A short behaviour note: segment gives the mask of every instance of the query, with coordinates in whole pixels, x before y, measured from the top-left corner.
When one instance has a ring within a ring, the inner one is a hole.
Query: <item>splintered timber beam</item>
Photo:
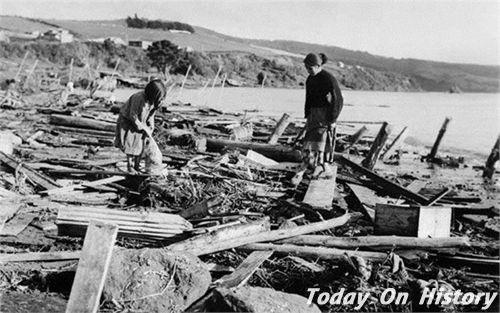
[[[390,132],[390,129],[387,122],[384,122],[381,127],[372,145],[368,154],[362,162],[361,165],[368,169],[373,169],[378,159],[380,153],[387,139]]]
[[[394,139],[388,146],[386,150],[380,155],[380,158],[383,159],[387,154],[388,158],[393,152],[393,149],[396,145],[396,143],[405,137],[405,134],[408,128],[406,125],[402,130]]]
[[[234,272],[228,275],[224,276],[220,279],[215,282],[215,284],[218,287],[228,288],[237,287],[244,285],[261,264],[267,260],[273,253],[273,251],[254,251],[238,266]]]
[[[242,246],[241,249],[251,251],[273,251],[279,254],[293,254],[302,257],[317,258],[325,260],[343,260],[347,257],[351,257],[355,256],[374,261],[383,261],[387,259],[387,254],[380,252],[361,251],[343,250],[335,248],[316,247],[292,245],[293,244],[282,244],[260,243],[255,243]]]
[[[93,313],[98,311],[101,293],[104,285],[112,255],[114,245],[118,231],[117,225],[100,222],[92,221],[89,225],[82,249],[81,255],[75,276],[69,300],[66,309],[66,313],[86,312]]]
[[[186,251],[196,255],[202,255],[229,249],[256,242],[261,242],[274,241],[291,237],[325,230],[337,227],[346,224],[354,214],[347,213],[339,217],[323,221],[295,227],[291,228],[267,231],[262,227],[249,233],[239,231],[235,233],[239,228],[243,229],[249,225],[235,226],[233,232],[224,232],[224,229],[212,234],[201,235],[169,246],[168,249],[176,251]],[[267,222],[267,229],[269,229],[268,225],[269,221],[266,218]]]
[[[495,171],[495,164],[500,158],[500,135],[499,135],[491,152],[486,162],[484,170],[482,176],[486,178],[492,178]]]
[[[17,160],[13,157],[9,156],[1,151],[0,153],[0,162],[6,165],[14,171],[18,171],[24,174],[28,177],[30,181],[44,189],[48,190],[62,187],[54,181],[48,177],[34,170],[30,167]]]
[[[268,141],[268,144],[275,144],[277,143],[279,138],[283,133],[287,127],[290,121],[290,115],[286,113],[285,112],[277,124],[270,137]]]
[[[302,160],[300,151],[277,144],[277,145],[257,143],[251,142],[240,142],[229,140],[221,139],[207,138],[207,150],[211,152],[219,152],[226,148],[235,149],[252,150],[261,154],[267,157],[280,162],[301,162]]]
[[[427,157],[430,161],[431,160],[435,158],[441,141],[447,129],[447,126],[451,119],[450,117],[446,117],[439,131],[438,135],[430,152]]]
[[[367,127],[363,125],[363,126],[352,135],[348,137],[347,142],[348,140],[349,144],[344,150],[344,151],[347,150],[357,143],[362,137],[365,132],[367,131]]]
[[[363,167],[348,159],[343,156],[336,156],[335,160],[340,163],[353,169],[366,176],[376,184],[382,188],[386,193],[396,198],[401,197],[411,200],[423,205],[425,205],[430,201],[425,197],[420,195],[405,188],[382,177],[370,170]]]
[[[318,246],[339,248],[346,249],[355,249],[359,248],[380,249],[403,248],[407,249],[416,248],[441,248],[462,247],[466,247],[471,245],[468,237],[431,238],[401,237],[403,236],[372,236],[350,237],[337,237],[322,235],[302,235],[278,241],[275,243],[314,246]]]
[[[60,251],[56,252],[34,252],[24,253],[0,254],[0,264],[4,263],[27,262],[43,262],[58,261],[79,260],[81,253],[81,251]]]

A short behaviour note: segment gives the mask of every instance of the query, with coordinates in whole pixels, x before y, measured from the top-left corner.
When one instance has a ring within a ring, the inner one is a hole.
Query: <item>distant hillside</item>
[[[260,57],[272,59],[285,57],[296,66],[301,66],[302,56],[309,52],[323,52],[329,56],[330,60],[329,67],[337,76],[343,85],[349,88],[369,90],[391,90],[402,91],[415,90],[438,91],[448,91],[452,88],[457,88],[466,92],[500,92],[500,66],[490,66],[446,63],[412,59],[397,59],[373,55],[366,52],[354,51],[337,47],[282,40],[251,40],[229,36],[201,27],[194,27],[195,33],[177,33],[164,30],[128,28],[124,19],[118,20],[92,21],[57,20],[39,20],[8,16],[0,16],[0,29],[20,32],[43,31],[57,26],[67,29],[81,40],[111,37],[119,37],[126,41],[131,40],[141,40],[154,41],[167,39],[182,47],[189,47],[195,50],[212,53],[217,52],[222,55],[232,52],[254,54]]]
[[[311,44],[300,42],[279,40],[275,41],[263,40],[245,40],[245,42],[267,47],[284,50],[294,53],[305,54],[312,51],[325,53],[330,59],[343,62],[347,64],[357,65],[381,71],[400,73],[408,76],[416,80],[423,89],[429,91],[447,91],[454,86],[458,87],[462,90],[468,92],[500,92],[500,66],[492,66],[438,62],[414,59],[398,59],[378,56],[365,52],[348,50],[339,47]]]

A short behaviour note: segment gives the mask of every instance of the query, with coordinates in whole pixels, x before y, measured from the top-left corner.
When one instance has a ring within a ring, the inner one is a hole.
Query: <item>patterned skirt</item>
[[[125,118],[120,115],[117,121],[114,146],[120,149],[126,154],[129,155],[138,156],[142,154],[144,146],[144,136],[142,132],[138,131],[136,127],[132,122]]]
[[[326,107],[319,107],[317,108],[313,107],[308,117],[306,125],[306,132],[303,141],[303,151],[307,153],[317,153],[332,152],[334,145],[334,125],[329,124],[326,120]]]

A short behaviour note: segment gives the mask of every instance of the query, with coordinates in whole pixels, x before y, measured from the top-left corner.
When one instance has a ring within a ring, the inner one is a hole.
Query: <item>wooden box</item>
[[[388,235],[409,236],[423,238],[429,238],[449,237],[452,217],[452,211],[451,207],[444,207],[432,206],[428,207],[404,205],[376,204],[375,217],[375,227],[374,231],[376,235]]]

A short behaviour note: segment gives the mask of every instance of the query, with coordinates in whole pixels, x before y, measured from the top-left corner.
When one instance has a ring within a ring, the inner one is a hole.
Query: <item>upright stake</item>
[[[430,153],[428,154],[427,159],[431,160],[435,158],[436,155],[441,141],[446,131],[448,123],[449,123],[451,119],[450,117],[446,117],[444,121],[432,148]]]
[[[488,178],[492,178],[495,171],[495,164],[498,160],[499,162],[500,154],[500,135],[499,135],[493,148],[486,162],[485,167],[483,173],[483,177]]]
[[[24,83],[23,87],[26,87],[26,85],[28,81],[33,73],[37,65],[38,61],[39,60],[35,60],[35,62],[29,72]]]
[[[384,145],[388,137],[390,130],[387,122],[383,122],[383,123],[372,145],[368,154],[362,162],[362,166],[368,169],[373,169],[373,168]]]
[[[183,80],[181,86],[181,87],[177,96],[178,99],[181,95],[186,82],[189,74],[192,67],[191,63],[190,65],[189,65]]]
[[[383,159],[387,153],[389,153],[391,150],[395,145],[403,136],[403,133],[404,135],[407,129],[407,126],[405,126],[401,132],[397,135],[385,151],[381,154],[380,158]]]
[[[219,96],[216,104],[217,106],[219,105],[221,101],[224,88],[227,77],[227,75],[228,74],[224,73],[221,87],[219,94]]]
[[[17,79],[20,74],[26,60],[29,53],[28,51],[27,51],[24,56],[22,61],[16,74],[14,78],[14,80],[18,80]]]
[[[350,143],[348,147],[344,149],[344,151],[348,150],[358,142],[366,131],[367,131],[367,127],[363,125],[358,131],[351,136],[350,135],[349,141]]]
[[[290,115],[286,113],[284,113],[279,121],[276,126],[268,141],[269,144],[275,144],[277,143],[279,138],[285,130],[287,127],[290,121]]]
[[[111,80],[114,77],[118,69],[118,68],[121,58],[118,58],[117,63],[116,63],[111,76]]]
[[[69,75],[68,82],[72,82],[73,65],[74,60],[72,57],[70,62],[69,69]]]

